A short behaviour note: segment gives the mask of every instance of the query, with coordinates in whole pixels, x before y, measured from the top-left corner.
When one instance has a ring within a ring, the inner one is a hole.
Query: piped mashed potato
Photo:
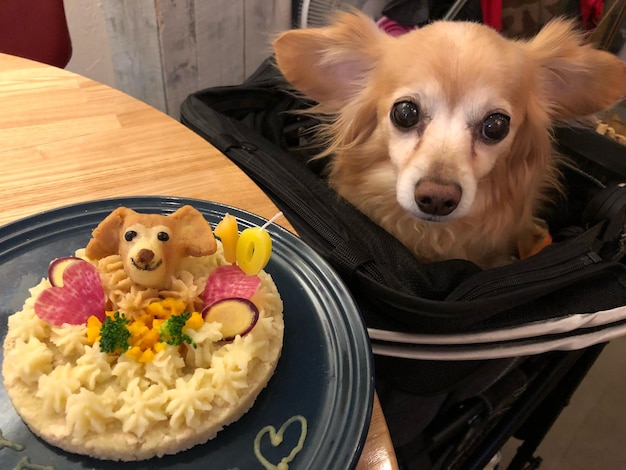
[[[261,284],[251,300],[259,309],[259,320],[250,332],[231,341],[222,341],[221,324],[205,322],[198,329],[188,328],[186,332],[196,344],[162,345],[151,360],[142,362],[123,354],[101,353],[99,342],[88,340],[87,325],[69,325],[53,326],[41,320],[34,312],[35,299],[41,291],[51,286],[46,278],[32,289],[22,309],[9,317],[7,336],[4,343],[3,377],[5,387],[17,411],[30,428],[49,443],[68,451],[103,459],[130,461],[176,453],[213,438],[223,427],[237,420],[249,409],[274,372],[282,348],[284,327],[281,298],[269,274],[260,271]],[[170,298],[182,301],[189,312],[201,311],[203,290],[209,274],[221,264],[226,264],[220,243],[216,255],[184,259],[168,291],[139,287],[127,277],[119,254],[91,262],[98,267],[107,299],[107,309],[120,311],[129,318],[142,316],[149,304]],[[78,250],[77,256],[85,259],[84,250]]]

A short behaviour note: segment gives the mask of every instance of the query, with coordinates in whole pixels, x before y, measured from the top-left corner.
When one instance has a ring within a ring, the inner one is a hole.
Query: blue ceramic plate
[[[355,303],[339,278],[315,252],[289,232],[272,224],[268,228],[273,240],[274,251],[266,270],[273,276],[284,302],[285,334],[283,351],[275,373],[248,414],[219,433],[215,439],[173,456],[125,464],[97,460],[64,452],[45,443],[30,432],[14,410],[4,388],[0,389],[0,429],[5,440],[18,444],[16,448],[0,438],[0,468],[13,469],[22,463],[51,466],[57,470],[83,469],[185,469],[244,470],[265,468],[254,453],[254,439],[265,426],[272,426],[277,430],[293,416],[303,416],[309,428],[302,449],[289,464],[289,469],[331,469],[346,470],[355,466],[362,449],[370,421],[374,387],[371,352],[366,332]],[[176,198],[142,197],[100,200],[61,208],[23,219],[0,228],[0,341],[5,341],[8,316],[21,308],[30,288],[46,275],[49,260],[72,253],[86,244],[94,227],[118,206],[126,206],[141,212],[171,213],[183,204],[191,204],[202,212],[213,227],[228,212],[237,217],[241,228],[263,225],[264,219],[238,209],[205,201]],[[273,447],[267,433],[260,439],[262,456],[271,464],[278,465],[296,444],[301,434],[299,422],[286,426],[283,443]]]

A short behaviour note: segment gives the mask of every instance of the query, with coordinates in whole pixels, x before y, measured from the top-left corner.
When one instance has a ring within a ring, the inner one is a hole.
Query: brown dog
[[[278,67],[293,87],[320,104],[312,110],[324,121],[319,134],[328,149],[321,156],[332,156],[329,182],[340,194],[408,247],[419,260],[426,262],[455,258],[468,259],[485,268],[507,264],[516,253],[531,252],[542,230],[535,218],[554,188],[559,188],[557,167],[551,146],[551,129],[555,123],[573,121],[609,107],[626,95],[626,63],[606,52],[593,49],[570,20],[557,19],[545,26],[536,37],[523,42],[506,39],[485,25],[466,22],[437,22],[395,38],[386,34],[361,13],[338,13],[329,27],[285,31],[273,42]]]
[[[86,255],[92,259],[99,259],[118,253],[122,258],[125,270],[132,281],[142,286],[160,289],[169,287],[172,277],[178,267],[180,259],[187,256],[205,256],[215,253],[217,246],[210,226],[199,211],[187,204],[168,216],[138,213],[126,207],[121,207],[115,210],[100,223],[92,233],[92,237],[86,248]]]

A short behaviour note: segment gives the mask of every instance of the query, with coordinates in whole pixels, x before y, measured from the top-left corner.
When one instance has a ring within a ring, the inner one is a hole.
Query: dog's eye
[[[488,143],[495,143],[503,140],[508,135],[510,126],[510,117],[501,113],[493,113],[486,117],[483,122],[482,125],[481,135],[484,141]]]
[[[132,230],[128,230],[130,231],[125,232],[124,236],[125,240],[130,242],[131,241],[137,236],[137,232]]]
[[[157,236],[158,240],[164,242],[169,240],[169,234],[165,232],[158,232]]]
[[[411,101],[401,101],[394,104],[391,110],[390,117],[395,126],[404,129],[408,129],[413,127],[419,122],[420,114],[418,105]]]

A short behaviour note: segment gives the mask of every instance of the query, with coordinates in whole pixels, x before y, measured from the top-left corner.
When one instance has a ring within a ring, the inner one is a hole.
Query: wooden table
[[[267,218],[275,215],[278,210],[252,181],[214,147],[172,118],[116,90],[67,71],[0,53],[0,225],[46,210],[70,204],[103,198],[146,195],[175,196],[203,199],[236,206]],[[397,465],[385,420],[376,397],[368,437],[357,469],[395,469]],[[289,229],[294,230],[283,217],[279,223]]]

